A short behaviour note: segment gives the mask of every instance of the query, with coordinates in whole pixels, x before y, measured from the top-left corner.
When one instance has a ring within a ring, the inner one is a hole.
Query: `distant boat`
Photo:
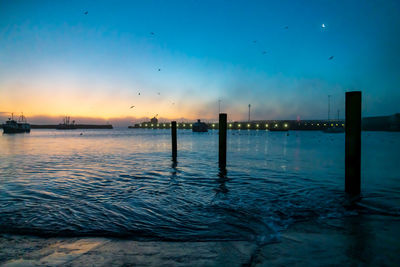
[[[208,132],[208,128],[206,123],[204,123],[199,120],[197,120],[197,122],[192,125],[192,132]]]
[[[77,125],[76,127],[74,119],[71,124],[70,121],[70,117],[65,117],[63,121],[63,123],[61,123],[58,125],[57,125],[56,129],[59,130],[68,130],[77,129]]]
[[[5,124],[2,125],[3,131],[3,133],[11,134],[12,133],[29,133],[31,128],[29,123],[27,123],[26,119],[22,114],[20,117],[18,120],[19,121],[15,121],[12,114],[11,118],[8,119]]]

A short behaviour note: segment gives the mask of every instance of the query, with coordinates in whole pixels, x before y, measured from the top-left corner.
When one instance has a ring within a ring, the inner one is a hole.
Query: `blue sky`
[[[381,115],[399,112],[400,94],[398,88],[400,80],[400,1],[92,1],[2,1],[0,7],[0,112],[21,112],[35,116],[55,116],[68,114],[72,116],[110,118],[135,118],[150,117],[156,114],[165,118],[217,118],[218,99],[222,99],[222,111],[228,112],[230,119],[238,120],[247,118],[247,104],[252,103],[253,119],[294,119],[298,116],[305,119],[327,117],[327,95],[332,95],[332,109],[344,111],[344,92],[350,90],[363,90],[363,115]]]

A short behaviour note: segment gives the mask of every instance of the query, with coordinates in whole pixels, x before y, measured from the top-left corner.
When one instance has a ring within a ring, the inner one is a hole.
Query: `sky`
[[[163,120],[193,120],[199,118],[210,121],[217,119],[219,110],[228,113],[228,120],[245,120],[248,115],[248,105],[251,104],[251,119],[325,119],[328,115],[328,95],[330,95],[331,114],[344,116],[345,91],[359,90],[363,92],[363,116],[386,115],[400,112],[400,1],[329,1],[325,0],[313,1],[189,1],[40,1],[0,0],[0,117],[3,121],[12,111],[17,115],[23,112],[30,121],[38,123],[61,122],[61,118],[67,115],[79,122],[107,122],[125,124],[146,119],[156,115]]]

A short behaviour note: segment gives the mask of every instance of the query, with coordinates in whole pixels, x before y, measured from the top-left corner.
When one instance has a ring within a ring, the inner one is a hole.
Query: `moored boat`
[[[3,133],[11,134],[14,133],[29,133],[31,128],[29,123],[27,123],[26,119],[22,114],[20,117],[17,122],[15,119],[14,121],[13,115],[12,113],[11,119],[10,117],[7,122],[2,125],[3,131]]]
[[[201,122],[199,118],[197,121],[197,122],[192,125],[192,132],[208,132],[208,128],[206,123]]]
[[[69,118],[68,116],[64,118],[63,123],[61,123],[55,128],[58,130],[68,130],[77,129],[77,125],[76,127],[74,119],[71,124],[70,121],[70,116]]]

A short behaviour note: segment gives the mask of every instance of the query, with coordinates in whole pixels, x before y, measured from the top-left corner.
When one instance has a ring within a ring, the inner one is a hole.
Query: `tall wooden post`
[[[171,127],[172,145],[172,159],[175,163],[177,160],[177,126],[176,121],[172,121],[171,123]]]
[[[345,190],[347,194],[354,195],[359,195],[361,190],[361,91],[354,91],[350,92],[346,92],[345,117],[345,178]]]
[[[219,166],[222,170],[226,168],[226,161],[227,141],[227,114],[225,113],[220,113],[219,116]]]

